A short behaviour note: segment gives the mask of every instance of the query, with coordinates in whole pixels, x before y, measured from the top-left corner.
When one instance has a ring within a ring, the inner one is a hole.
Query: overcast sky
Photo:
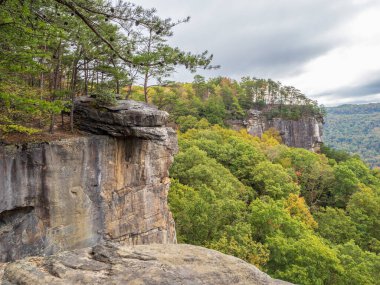
[[[328,106],[350,103],[380,102],[380,0],[227,0],[143,0],[133,2],[146,8],[156,7],[160,16],[176,19],[191,16],[191,21],[176,27],[170,43],[186,51],[201,52],[206,49],[214,54],[214,64],[220,64],[222,69],[198,73],[207,77],[226,76],[236,79],[246,76],[253,76],[261,78],[269,78],[280,81],[284,84],[294,86],[310,97]],[[194,74],[180,69],[173,77],[175,81],[192,81]]]

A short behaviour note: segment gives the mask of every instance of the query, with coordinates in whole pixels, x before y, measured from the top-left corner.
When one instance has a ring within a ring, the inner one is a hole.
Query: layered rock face
[[[167,197],[169,186],[168,170],[177,150],[176,134],[172,129],[164,127],[168,114],[145,104],[128,101],[122,101],[115,109],[94,108],[91,100],[83,99],[77,102],[75,118],[77,126],[91,134],[55,142],[5,146],[0,148],[0,262],[10,261],[33,255],[49,255],[63,250],[80,248],[93,245],[103,240],[117,241],[125,244],[176,243],[174,222],[167,205]]]
[[[54,256],[29,258],[10,264],[5,267],[2,284],[27,284],[31,285],[48,284],[52,285],[59,284],[128,284],[151,285],[155,284],[180,285],[188,284],[195,285],[199,284],[206,285],[228,285],[232,284],[263,285],[285,285],[290,283],[270,278],[267,274],[260,271],[254,266],[234,257],[225,255],[215,251],[189,245],[142,245],[131,247],[122,246],[118,244],[107,243],[88,248],[67,252],[60,253]]]
[[[302,117],[298,120],[288,120],[280,118],[275,118],[268,120],[264,114],[257,110],[249,110],[247,120],[230,120],[226,123],[236,130],[238,130],[245,128],[252,135],[261,137],[264,132],[270,128],[274,128],[279,131],[283,141],[283,143],[289,146],[303,148],[313,151],[318,151],[323,141],[322,140],[323,129],[322,125],[323,123],[321,118],[311,117],[310,116]]]

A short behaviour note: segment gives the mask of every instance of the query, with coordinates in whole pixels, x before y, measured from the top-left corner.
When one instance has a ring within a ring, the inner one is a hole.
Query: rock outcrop
[[[60,253],[54,256],[44,257],[32,257],[6,265],[1,285],[26,284],[32,285],[47,284],[53,285],[57,284],[127,284],[152,285],[156,284],[179,285],[193,284],[214,285],[246,284],[253,285],[285,285],[290,283],[273,279],[259,270],[254,266],[234,257],[222,254],[218,252],[195,246],[187,245],[141,245],[132,247],[120,246],[119,244],[107,243],[88,248]]]
[[[174,222],[167,204],[167,197],[169,186],[168,170],[177,150],[176,134],[172,129],[165,127],[168,114],[148,105],[131,101],[121,101],[119,105],[113,108],[95,108],[92,99],[82,98],[76,104],[75,122],[78,128],[87,132],[84,136],[46,143],[33,143],[0,147],[0,262],[10,261],[33,255],[48,255],[64,250],[80,248],[94,245],[103,240],[117,241],[125,244],[176,243]]]
[[[322,126],[323,122],[322,118],[319,118],[311,116],[304,116],[297,120],[292,120],[280,118],[276,118],[268,119],[261,111],[255,110],[250,110],[246,119],[244,120],[230,120],[226,122],[229,125],[235,130],[246,129],[251,135],[261,137],[264,132],[270,128],[275,128],[280,134],[284,144],[294,147],[304,148],[313,151],[318,151],[322,143]]]
[[[101,108],[94,108],[94,99],[87,97],[82,97],[77,100],[75,107],[75,119],[77,127],[82,130],[95,134],[104,134],[116,137],[134,137],[151,140],[166,141],[174,137],[174,133],[172,129],[164,127],[168,119],[169,113],[159,110],[154,106],[130,100],[119,100],[117,106],[105,106]]]

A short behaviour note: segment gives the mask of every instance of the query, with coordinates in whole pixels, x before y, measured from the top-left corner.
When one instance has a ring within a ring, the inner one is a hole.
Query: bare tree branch
[[[107,39],[102,36],[87,17],[82,14],[72,3],[64,0],[55,0],[56,2],[61,4],[67,7],[68,8],[82,20],[99,38],[116,54],[119,58],[128,63],[133,64],[134,64],[132,61],[122,56]]]

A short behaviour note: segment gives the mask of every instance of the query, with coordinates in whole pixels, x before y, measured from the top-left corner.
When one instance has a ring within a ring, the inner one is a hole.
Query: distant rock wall
[[[322,119],[310,116],[306,116],[302,117],[298,120],[291,120],[279,118],[275,118],[268,120],[264,114],[257,110],[250,110],[246,119],[244,120],[228,120],[226,123],[236,130],[246,129],[251,135],[261,137],[264,132],[270,128],[274,128],[279,131],[283,141],[283,143],[289,146],[303,148],[313,151],[318,151],[322,143],[323,125]]]
[[[76,123],[79,128],[88,132],[85,136],[46,143],[0,146],[0,262],[10,261],[33,255],[48,255],[64,250],[91,246],[103,240],[117,241],[125,244],[176,243],[174,222],[167,204],[167,197],[169,186],[168,170],[177,150],[176,133],[171,129],[165,127],[168,114],[147,105],[130,101],[121,101],[117,109],[94,108],[91,100],[83,99],[77,102]]]

